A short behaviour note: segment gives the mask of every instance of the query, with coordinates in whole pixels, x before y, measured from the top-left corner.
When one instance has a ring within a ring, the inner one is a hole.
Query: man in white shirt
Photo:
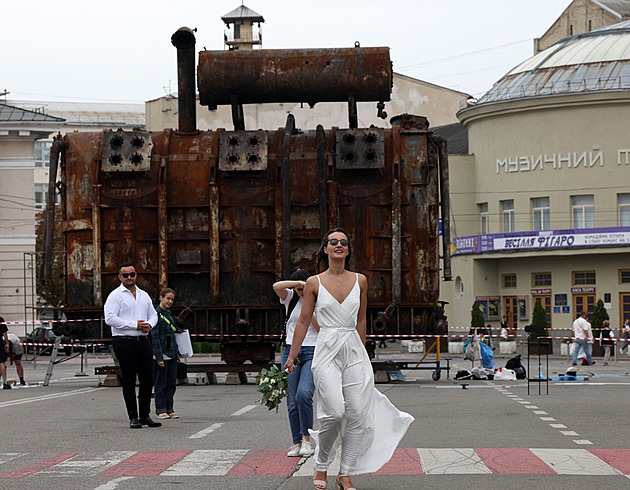
[[[588,338],[592,336],[590,323],[586,320],[587,316],[586,312],[581,312],[580,315],[573,324],[573,330],[575,341],[575,347],[571,365],[577,365],[577,360],[580,348],[584,350],[589,365],[595,364],[591,357],[588,347]]]
[[[158,427],[163,424],[150,419],[150,407],[153,384],[152,359],[153,355],[149,335],[150,329],[156,325],[158,317],[148,294],[136,286],[137,275],[133,263],[120,264],[118,277],[122,284],[111,292],[104,305],[105,321],[111,327],[112,335],[113,349],[121,368],[123,380],[123,395],[130,422],[130,428],[136,429],[146,425],[150,427]],[[138,404],[136,404],[136,375],[139,381]]]

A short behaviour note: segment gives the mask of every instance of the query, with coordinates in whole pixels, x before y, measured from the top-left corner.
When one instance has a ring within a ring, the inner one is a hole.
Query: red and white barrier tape
[[[92,319],[60,319],[56,320],[48,319],[43,320],[21,321],[0,322],[0,324],[11,325],[25,325],[23,324],[32,325],[37,325],[53,323],[66,323],[79,322],[100,321],[104,319],[98,318]]]
[[[104,346],[107,345],[103,343],[85,344],[67,344],[63,343],[65,344],[59,344],[59,347],[89,347],[100,346]],[[22,347],[23,346],[38,346],[40,347],[45,346],[52,347],[55,345],[51,343],[39,343],[21,342]]]

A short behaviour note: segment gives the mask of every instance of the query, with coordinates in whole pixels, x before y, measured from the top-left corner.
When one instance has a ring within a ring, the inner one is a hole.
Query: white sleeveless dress
[[[337,448],[341,443],[341,474],[359,474],[375,472],[389,460],[414,418],[409,414],[400,411],[393,406],[386,396],[375,388],[371,363],[356,328],[360,301],[360,288],[357,274],[354,287],[341,304],[328,292],[320,281],[315,312],[320,328],[312,364],[312,368],[317,396],[317,418],[320,430],[310,432],[316,443],[315,470],[326,471],[334,458]]]

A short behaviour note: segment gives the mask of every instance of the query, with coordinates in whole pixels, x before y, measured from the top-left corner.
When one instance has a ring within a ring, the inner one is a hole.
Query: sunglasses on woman
[[[349,243],[350,242],[346,239],[340,239],[333,238],[335,239],[329,239],[328,242],[333,246],[335,246],[340,243],[342,246],[347,247]]]

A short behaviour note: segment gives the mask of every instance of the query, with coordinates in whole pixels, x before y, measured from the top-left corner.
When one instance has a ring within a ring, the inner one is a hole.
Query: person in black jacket
[[[610,323],[607,319],[602,323],[603,327],[600,331],[599,343],[603,347],[604,351],[603,365],[607,365],[610,358],[611,349],[614,344],[612,338],[614,338],[614,334],[610,328]]]
[[[163,288],[159,295],[160,304],[156,309],[158,316],[157,324],[151,331],[151,336],[154,359],[154,394],[156,414],[159,419],[173,419],[180,417],[173,409],[174,402],[174,395],[176,390],[178,350],[175,335],[178,330],[173,317],[169,310],[175,300],[175,291],[170,288]]]

